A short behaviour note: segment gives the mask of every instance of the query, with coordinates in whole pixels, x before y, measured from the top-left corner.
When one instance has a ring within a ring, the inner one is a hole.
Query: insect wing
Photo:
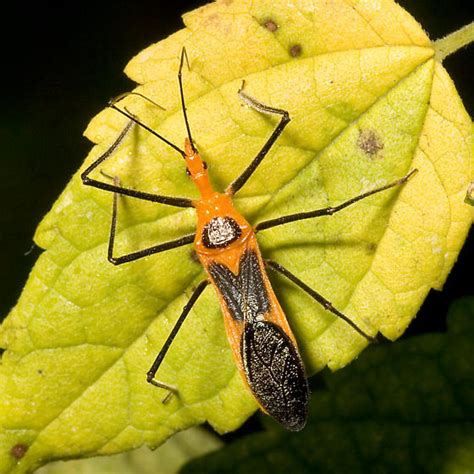
[[[290,339],[280,327],[270,322],[264,321],[246,325],[241,344],[241,352],[248,383],[257,399],[266,412],[278,421],[289,430],[298,431],[304,427],[308,413],[308,407],[309,391],[302,361],[296,348]]]
[[[237,365],[245,381],[263,410],[273,417],[289,430],[301,430],[306,422],[308,409],[309,391],[302,360],[299,354],[294,337],[268,280],[256,241],[250,240],[241,254],[236,275],[223,263],[208,259],[205,266],[215,286],[225,317],[226,330]]]

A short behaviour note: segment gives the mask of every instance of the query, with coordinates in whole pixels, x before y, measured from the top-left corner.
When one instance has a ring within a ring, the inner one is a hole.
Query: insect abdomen
[[[245,372],[249,386],[263,409],[289,430],[298,431],[305,427],[308,411],[309,390],[301,357],[293,343],[280,327],[270,322],[264,321],[259,321],[250,324],[246,324],[241,342],[241,354]]]

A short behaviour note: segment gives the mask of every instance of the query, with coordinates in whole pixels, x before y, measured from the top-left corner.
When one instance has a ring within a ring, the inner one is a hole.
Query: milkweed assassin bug
[[[289,430],[298,431],[304,427],[308,413],[309,390],[303,362],[298,350],[296,341],[267,276],[266,268],[276,271],[288,279],[331,312],[341,318],[363,337],[372,342],[374,338],[360,328],[322,296],[279,263],[263,259],[256,240],[256,234],[267,229],[305,219],[331,215],[367,197],[405,183],[417,170],[412,171],[400,179],[354,197],[336,206],[288,215],[260,222],[253,228],[233,206],[232,198],[244,185],[260,164],[290,121],[289,113],[285,110],[268,106],[245,93],[242,86],[238,92],[239,97],[246,105],[260,113],[279,117],[279,122],[259,152],[242,173],[221,193],[214,191],[209,180],[207,166],[194,145],[186,110],[182,79],[184,61],[189,62],[184,47],[181,53],[178,77],[181,106],[187,133],[183,150],[142,122],[126,108],[121,108],[118,104],[126,94],[111,101],[109,106],[130,120],[112,145],[81,174],[83,183],[113,193],[112,221],[108,246],[108,260],[116,266],[161,252],[194,243],[195,251],[207,274],[207,279],[198,284],[147,374],[147,382],[169,391],[166,400],[178,389],[154,378],[175,337],[193,306],[208,284],[212,284],[217,294],[224,317],[225,327],[235,361],[244,381],[262,409]],[[120,145],[134,124],[143,128],[179,153],[185,160],[187,173],[199,190],[200,198],[195,200],[152,194],[122,186],[117,176],[111,182],[99,181],[90,177],[91,172],[111,156]],[[195,207],[197,215],[196,233],[121,256],[114,256],[118,195],[179,207]],[[133,93],[146,100],[153,102],[141,94]]]

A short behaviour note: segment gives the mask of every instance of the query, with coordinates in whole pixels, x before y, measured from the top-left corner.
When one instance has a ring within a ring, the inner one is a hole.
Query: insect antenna
[[[180,153],[183,158],[186,156],[185,152],[180,148],[176,145],[171,142],[147,125],[141,121],[125,107],[123,109],[115,105],[122,100],[130,95],[136,95],[144,99],[163,110],[166,110],[161,106],[148,97],[140,93],[136,92],[127,92],[120,95],[109,101],[108,106],[113,109],[117,111],[128,118],[141,127],[146,130],[159,139],[175,150]]]
[[[109,106],[111,102],[112,103],[114,104],[120,101],[130,95],[135,95],[140,97],[149,102],[158,108],[166,112],[166,108],[165,108],[151,99],[147,96],[141,93],[134,91],[129,91],[131,92],[126,92],[121,94],[117,96],[109,102]]]
[[[197,151],[193,140],[189,124],[184,96],[183,86],[182,79],[182,71],[185,60],[189,71],[190,67],[189,62],[185,47],[183,47],[181,51],[180,63],[179,68],[178,74],[179,88],[181,102],[184,119],[188,137],[190,143],[193,151]]]

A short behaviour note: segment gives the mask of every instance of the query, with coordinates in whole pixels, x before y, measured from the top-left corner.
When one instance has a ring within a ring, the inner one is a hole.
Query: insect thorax
[[[241,228],[234,218],[228,216],[222,217],[218,216],[211,219],[204,227],[202,233],[202,242],[205,247],[209,249],[219,248],[223,248],[235,241],[241,236],[242,232]]]

